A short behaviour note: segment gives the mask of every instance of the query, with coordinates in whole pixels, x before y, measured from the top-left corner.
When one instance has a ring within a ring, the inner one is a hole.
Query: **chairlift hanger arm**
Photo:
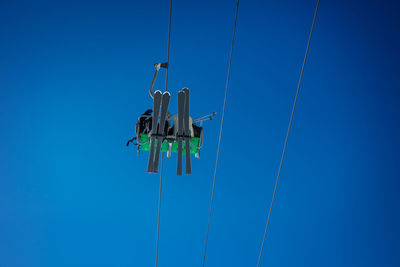
[[[167,69],[168,67],[168,62],[164,63],[158,63],[154,64],[154,66],[156,69],[151,85],[149,91],[151,97],[154,98],[153,88],[155,84],[156,79],[158,75],[158,73],[160,69],[160,68],[164,68]]]

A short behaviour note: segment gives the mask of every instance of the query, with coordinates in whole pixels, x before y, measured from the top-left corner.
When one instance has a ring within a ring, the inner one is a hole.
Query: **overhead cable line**
[[[223,125],[226,105],[227,96],[229,85],[229,80],[231,68],[232,58],[233,51],[236,31],[237,20],[238,16],[239,0],[237,0],[236,7],[236,12],[234,24],[233,34],[230,51],[230,55],[229,59],[227,76],[225,90],[224,100],[223,105],[222,116],[220,126],[219,138],[218,143],[216,158],[214,173],[212,189],[209,212],[207,229],[206,231],[206,235],[204,251],[202,266],[204,267],[205,266],[205,262],[207,247],[209,232],[212,212],[213,202],[215,187],[216,178],[218,163],[220,149],[222,134]]]
[[[160,221],[161,201],[162,185],[163,165],[163,154],[161,154],[160,178],[159,193],[158,213],[157,222],[157,230],[156,245],[155,266],[156,267],[157,267],[158,261],[158,257],[159,239]],[[165,90],[167,93],[168,89],[168,74],[169,64],[170,44],[171,25],[172,9],[172,0],[170,0],[169,15],[168,34],[167,55],[167,62],[166,60],[167,65],[166,70]]]
[[[272,210],[273,205],[281,172],[285,153],[289,136],[294,115],[294,113],[300,89],[302,79],[307,58],[313,31],[318,11],[320,0],[318,0],[317,3],[309,36],[305,54],[298,83],[297,89],[292,110],[291,114],[288,128],[285,140],[279,167],[275,185],[271,202],[268,214],[267,221],[265,229],[262,243],[258,260],[257,267],[259,267],[262,255],[264,245],[266,237]]]
[[[166,72],[165,89],[166,93],[168,90],[168,74],[169,64],[170,46],[170,42],[171,26],[172,8],[172,0],[170,0],[169,17],[168,35],[167,53],[167,62],[166,60],[167,65]]]

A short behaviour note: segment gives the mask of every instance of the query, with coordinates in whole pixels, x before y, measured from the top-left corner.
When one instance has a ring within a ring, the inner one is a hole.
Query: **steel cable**
[[[159,239],[160,221],[161,201],[162,186],[163,166],[163,153],[161,153],[161,157],[160,176],[159,197],[158,209],[157,226],[156,250],[155,261],[155,267],[157,267],[158,263],[158,257]],[[169,15],[168,34],[167,55],[167,64],[166,73],[165,90],[167,93],[168,89],[168,76],[169,64],[170,44],[171,25],[172,9],[172,0],[170,0]]]
[[[212,212],[213,202],[215,187],[216,178],[218,163],[220,149],[222,134],[223,125],[226,105],[227,95],[229,86],[229,80],[231,68],[232,57],[235,37],[236,31],[238,12],[239,4],[239,0],[237,0],[236,7],[236,13],[235,17],[233,35],[231,44],[230,55],[229,59],[227,76],[225,90],[224,101],[223,105],[222,116],[220,126],[219,138],[218,142],[216,158],[214,173],[212,189],[209,212],[207,229],[206,231],[206,235],[204,251],[202,266],[204,267],[205,265],[205,261],[208,241],[209,231],[211,219]]]
[[[305,54],[302,66],[299,80],[296,93],[292,110],[291,114],[288,128],[285,140],[279,167],[276,181],[270,206],[268,214],[267,221],[265,229],[262,243],[258,260],[257,267],[259,267],[261,260],[264,245],[266,237],[272,210],[273,205],[281,172],[285,153],[292,123],[295,109],[300,89],[300,87],[304,71],[306,61],[308,54],[309,49],[312,35],[317,15],[320,0],[318,0],[315,10],[313,21],[309,36]]]

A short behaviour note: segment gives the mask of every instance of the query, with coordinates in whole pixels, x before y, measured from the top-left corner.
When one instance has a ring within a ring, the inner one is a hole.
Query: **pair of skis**
[[[158,89],[154,94],[152,125],[150,140],[150,149],[148,165],[148,173],[157,173],[159,166],[159,160],[162,144],[166,136],[165,128],[170,98],[169,92],[162,93]],[[178,92],[178,115],[177,122],[176,141],[178,142],[177,149],[178,154],[177,173],[178,176],[182,175],[183,142],[185,142],[186,165],[185,166],[186,174],[191,174],[191,159],[190,155],[191,139],[189,108],[189,91],[187,87]]]
[[[186,167],[186,174],[191,174],[191,168],[190,145],[191,147],[190,140],[191,140],[189,110],[189,88],[184,88],[178,92],[178,124],[176,137],[178,144],[177,151],[178,155],[177,170],[177,174],[178,176],[182,175],[182,155],[183,153],[182,142],[185,141]]]
[[[154,94],[152,125],[150,140],[150,149],[148,165],[148,173],[157,173],[159,166],[159,159],[161,151],[161,147],[164,140],[166,136],[165,127],[167,117],[168,109],[170,98],[170,93],[168,92],[161,93],[158,89]],[[159,112],[161,108],[161,113]]]

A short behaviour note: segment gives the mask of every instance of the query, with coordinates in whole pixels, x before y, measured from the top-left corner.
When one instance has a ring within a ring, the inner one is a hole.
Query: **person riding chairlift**
[[[139,117],[135,127],[135,131],[137,136],[129,140],[126,145],[129,146],[129,144],[135,140],[137,140],[139,144],[140,142],[140,138],[141,134],[145,134],[149,135],[151,131],[152,127],[152,110],[148,109]],[[168,113],[166,122],[165,127],[165,131],[167,134],[167,136],[173,136],[175,133],[175,125],[169,126],[171,125],[171,121],[175,121],[177,116],[178,115],[174,114]],[[191,133],[192,137],[201,137],[201,135],[203,128],[192,123],[191,126]],[[134,145],[138,145],[136,142]]]

